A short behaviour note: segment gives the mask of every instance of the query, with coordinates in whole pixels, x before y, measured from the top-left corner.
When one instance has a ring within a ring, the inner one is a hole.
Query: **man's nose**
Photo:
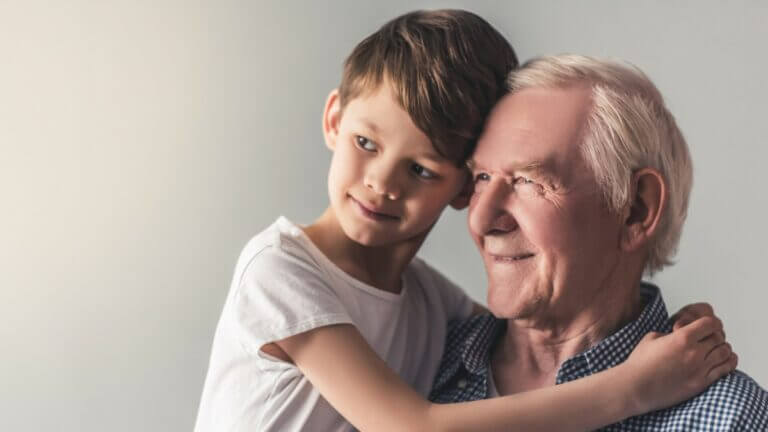
[[[401,191],[400,180],[397,171],[397,164],[386,160],[381,160],[369,164],[366,171],[364,180],[365,186],[378,195],[382,195],[391,200],[397,200],[401,195]]]
[[[488,235],[507,233],[516,229],[518,225],[516,220],[510,212],[508,207],[513,193],[514,188],[502,179],[496,178],[491,180],[480,190],[475,192],[469,210],[469,228],[474,235],[480,237]]]

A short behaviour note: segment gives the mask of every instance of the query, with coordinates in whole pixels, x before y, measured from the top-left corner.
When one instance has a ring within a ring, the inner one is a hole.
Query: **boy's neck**
[[[333,209],[329,207],[315,222],[304,228],[304,232],[321,251],[336,265],[346,273],[358,280],[381,290],[396,293],[401,292],[401,276],[406,267],[413,258],[426,237],[426,232],[417,237],[393,244],[378,246],[368,246],[362,245],[350,239],[343,231],[334,213]]]

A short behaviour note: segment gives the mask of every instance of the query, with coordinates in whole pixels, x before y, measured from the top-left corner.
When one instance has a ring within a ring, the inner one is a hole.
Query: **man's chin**
[[[507,320],[526,320],[535,317],[530,308],[523,308],[501,307],[495,308],[489,306],[489,309],[493,315],[497,318]]]
[[[532,301],[521,302],[519,299],[514,297],[519,296],[519,292],[508,296],[496,295],[489,295],[488,300],[488,308],[495,317],[502,319],[524,319],[533,318],[536,312],[539,308],[539,303]]]

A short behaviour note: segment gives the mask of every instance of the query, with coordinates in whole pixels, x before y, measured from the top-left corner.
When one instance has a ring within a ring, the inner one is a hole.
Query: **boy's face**
[[[349,101],[341,114],[337,91],[332,92],[327,101],[324,116],[324,131],[327,146],[334,152],[329,173],[328,186],[331,205],[334,215],[347,237],[360,244],[368,246],[390,245],[409,240],[427,233],[446,205],[450,203],[457,207],[463,207],[465,199],[459,196],[466,180],[465,170],[439,155],[432,146],[428,137],[414,125],[408,114],[400,106],[392,95],[390,86],[385,82],[375,90]]]

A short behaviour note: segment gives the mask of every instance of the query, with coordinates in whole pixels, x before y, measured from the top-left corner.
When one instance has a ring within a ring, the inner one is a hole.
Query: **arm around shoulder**
[[[580,431],[592,429],[615,422],[634,414],[629,405],[630,397],[621,397],[623,382],[620,371],[607,372],[568,384],[495,399],[444,405],[430,403],[413,390],[378,357],[352,325],[335,325],[316,329],[288,338],[277,343],[333,407],[358,429],[369,431],[424,431],[476,431],[545,429],[567,431]]]

